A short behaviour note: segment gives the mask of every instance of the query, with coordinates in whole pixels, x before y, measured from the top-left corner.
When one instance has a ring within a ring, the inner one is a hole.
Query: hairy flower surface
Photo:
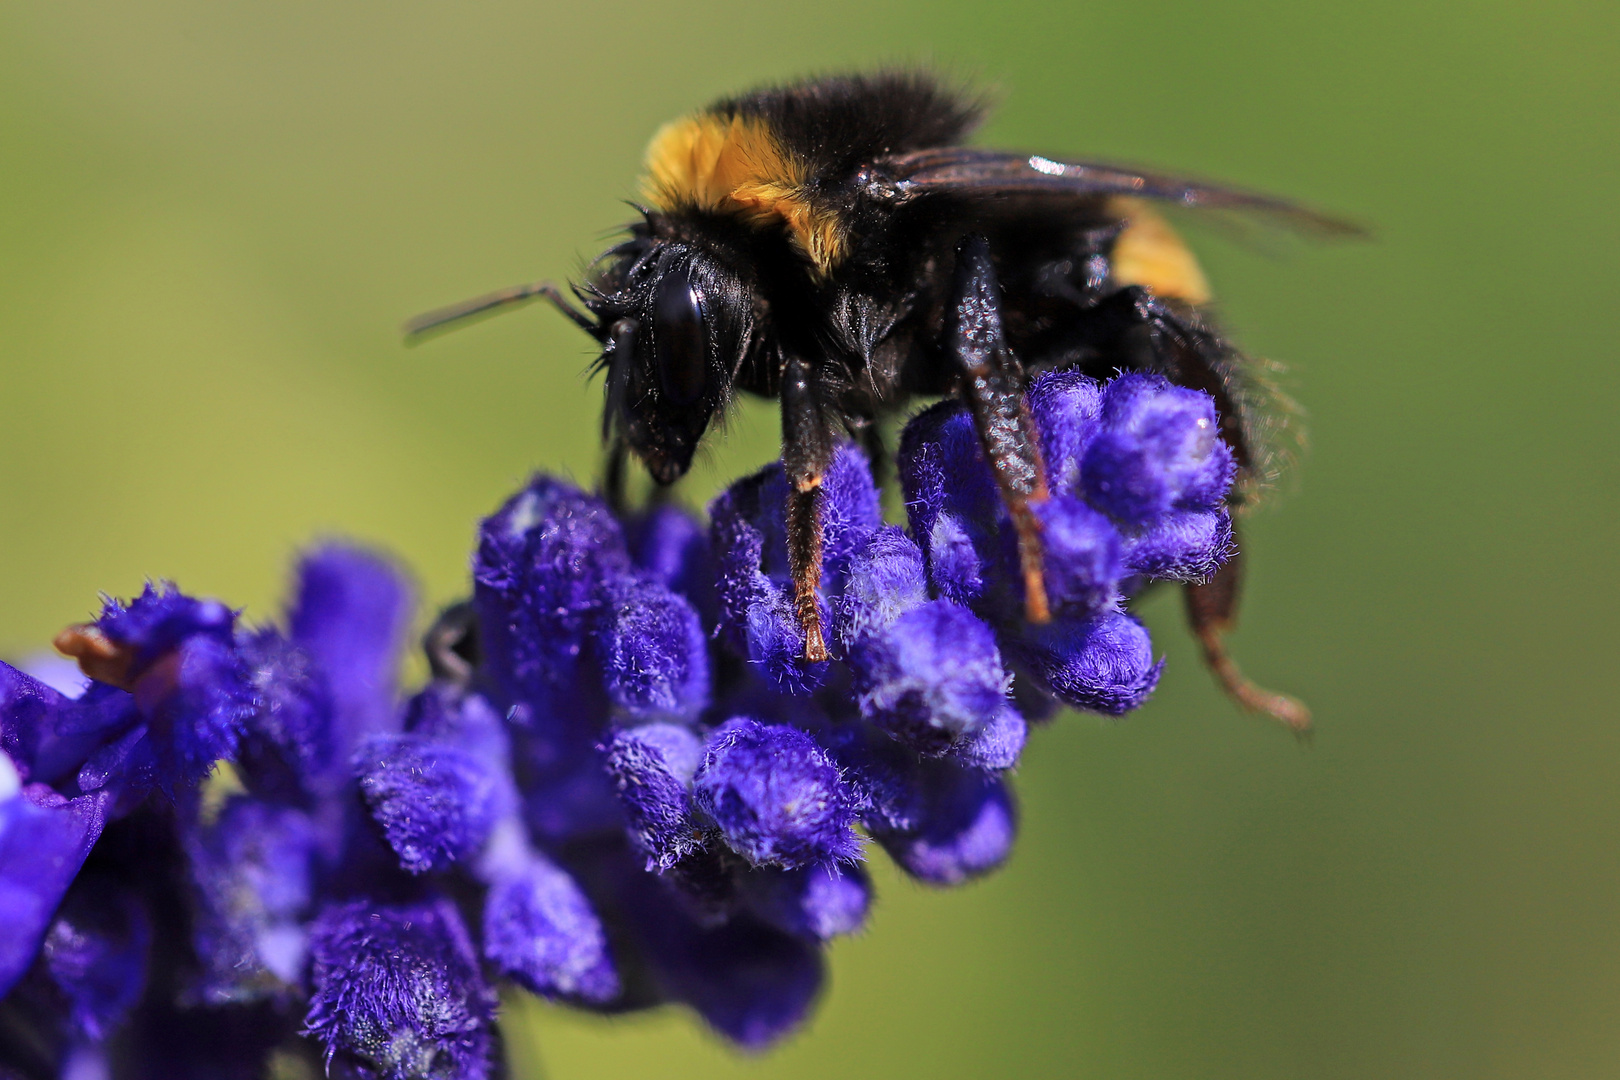
[[[469,601],[448,610],[426,637],[433,680],[408,695],[394,681],[414,604],[404,578],[385,558],[333,544],[303,558],[284,626],[244,627],[232,609],[161,585],[57,639],[91,681],[45,680],[0,664],[0,1022],[30,1037],[0,1044],[0,1073],[25,1077],[263,1076],[272,1058],[365,1080],[480,1080],[500,1072],[494,988],[500,979],[579,1007],[613,1012],[681,1002],[740,1047],[767,1047],[800,1024],[822,988],[824,943],[863,927],[874,897],[864,861],[881,849],[906,874],[930,885],[957,885],[1000,867],[1014,848],[1018,813],[1009,780],[1035,721],[1066,705],[1117,717],[1147,699],[1162,667],[1125,600],[1152,580],[1201,580],[1232,553],[1225,501],[1234,470],[1208,397],[1151,376],[1124,375],[1106,384],[1061,372],[1036,379],[1028,395],[1050,488],[1035,510],[1042,527],[1051,622],[1027,624],[1016,542],[969,415],[955,402],[925,410],[905,428],[897,462],[907,521],[886,525],[868,460],[851,444],[839,448],[823,483],[821,603],[833,658],[807,664],[791,597],[784,520],[787,486],[779,464],[738,481],[713,502],[708,524],[668,504],[625,516],[572,484],[539,475],[480,525]]]

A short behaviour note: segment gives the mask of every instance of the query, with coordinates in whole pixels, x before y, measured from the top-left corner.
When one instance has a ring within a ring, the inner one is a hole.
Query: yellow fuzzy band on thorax
[[[1194,304],[1206,304],[1212,297],[1209,283],[1194,256],[1164,219],[1141,200],[1129,197],[1117,197],[1108,201],[1108,213],[1127,222],[1110,253],[1114,280],[1120,284],[1144,286],[1161,298],[1179,300]]]
[[[764,122],[756,118],[726,117],[705,113],[668,123],[654,137],[647,150],[644,195],[655,208],[663,211],[694,210],[739,216],[758,228],[780,223],[820,276],[825,276],[843,257],[847,248],[842,226],[835,212],[815,206],[805,189],[806,165],[783,148]]]

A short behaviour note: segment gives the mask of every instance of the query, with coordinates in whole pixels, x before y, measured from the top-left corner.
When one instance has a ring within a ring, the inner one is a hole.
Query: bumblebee
[[[817,513],[821,480],[841,437],[859,438],[881,462],[880,421],[917,396],[958,395],[969,406],[1017,535],[1029,620],[1048,620],[1039,527],[1031,506],[1047,496],[1040,453],[1021,395],[1032,372],[1062,366],[1105,377],[1119,370],[1148,370],[1212,395],[1240,469],[1239,502],[1250,502],[1264,477],[1257,370],[1221,335],[1207,313],[1211,292],[1195,259],[1151,203],[1261,214],[1287,225],[1329,235],[1354,233],[1356,227],[1267,196],[1124,168],[965,146],[984,105],[923,72],[895,71],[808,80],[723,100],[660,129],[648,147],[640,217],[572,291],[583,310],[549,282],[512,288],[427,314],[406,324],[409,337],[532,299],[547,299],[600,343],[609,497],[622,498],[624,459],[633,453],[661,486],[683,477],[707,428],[741,391],[780,400],[791,574],[807,660],[828,658],[816,599],[823,547]],[[1303,729],[1309,716],[1300,703],[1244,679],[1221,642],[1236,613],[1241,564],[1234,558],[1212,581],[1187,587],[1187,614],[1209,666],[1234,700]]]

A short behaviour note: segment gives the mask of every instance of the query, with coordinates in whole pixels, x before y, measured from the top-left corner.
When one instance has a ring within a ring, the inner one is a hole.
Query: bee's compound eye
[[[702,398],[707,387],[709,363],[709,344],[701,297],[685,269],[665,273],[655,290],[652,333],[654,353],[663,390],[673,405],[682,406],[694,404]]]

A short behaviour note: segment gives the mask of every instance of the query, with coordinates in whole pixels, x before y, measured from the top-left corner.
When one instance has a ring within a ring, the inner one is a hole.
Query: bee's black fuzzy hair
[[[757,117],[765,121],[780,143],[808,163],[813,174],[845,177],[874,157],[960,143],[983,119],[987,104],[980,98],[947,86],[936,76],[924,72],[898,69],[868,73],[831,76],[768,87],[715,103],[708,111],[718,115]]]

